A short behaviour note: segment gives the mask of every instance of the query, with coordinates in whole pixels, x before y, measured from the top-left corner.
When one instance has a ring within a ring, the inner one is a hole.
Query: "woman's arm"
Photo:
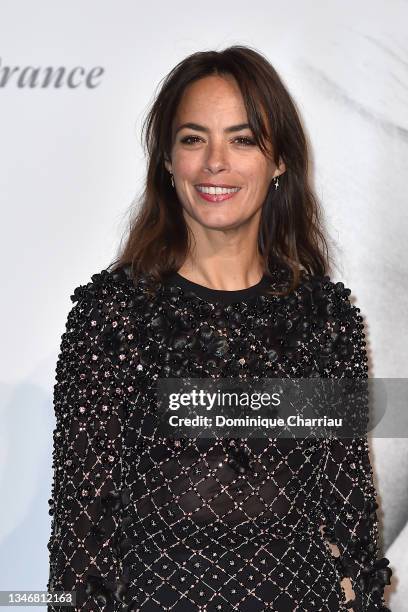
[[[53,435],[53,484],[50,502],[52,519],[51,534],[48,545],[50,566],[48,591],[76,591],[76,611],[111,611],[121,609],[120,598],[126,587],[126,578],[123,574],[120,557],[121,518],[127,502],[126,490],[122,486],[122,449],[124,388],[119,376],[120,366],[105,347],[113,332],[112,321],[106,302],[109,298],[92,284],[77,289],[71,299],[77,302],[68,314],[65,332],[62,336],[60,350],[56,368],[56,383],[54,387],[54,405],[56,424]],[[63,610],[74,609],[50,604],[48,610]]]
[[[391,571],[386,558],[378,559],[378,527],[376,495],[374,484],[367,440],[367,435],[356,438],[331,438],[326,440],[327,448],[326,459],[322,477],[322,496],[324,504],[325,534],[330,543],[336,545],[339,552],[336,562],[342,577],[350,578],[355,597],[350,606],[354,612],[388,610],[384,605],[383,592],[385,584],[390,584]],[[364,328],[358,308],[351,304],[348,298],[350,291],[340,283],[335,285],[330,282],[328,312],[331,314],[325,331],[328,350],[323,376],[334,378],[354,378],[367,379],[367,358]],[[367,415],[368,405],[365,400],[360,406],[363,422]]]

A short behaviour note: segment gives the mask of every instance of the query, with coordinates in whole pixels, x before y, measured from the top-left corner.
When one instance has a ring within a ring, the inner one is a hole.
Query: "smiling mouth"
[[[241,188],[239,187],[225,187],[213,186],[195,185],[196,190],[202,199],[213,202],[217,202],[232,198],[235,194],[239,192]]]

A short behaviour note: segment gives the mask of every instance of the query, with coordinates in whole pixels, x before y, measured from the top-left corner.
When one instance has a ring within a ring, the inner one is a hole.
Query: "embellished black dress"
[[[52,523],[49,544],[50,562],[49,591],[76,590],[76,610],[95,611],[127,610],[188,612],[221,610],[299,612],[349,610],[341,583],[343,576],[350,577],[355,595],[353,611],[385,611],[383,589],[391,574],[387,559],[378,559],[376,502],[366,437],[357,439],[267,439],[262,451],[256,451],[243,438],[228,444],[209,440],[200,444],[192,438],[156,440],[147,435],[155,413],[154,390],[158,378],[167,377],[368,377],[362,316],[349,299],[350,290],[328,278],[303,274],[300,286],[287,297],[265,295],[266,287],[284,282],[285,270],[279,267],[251,288],[234,291],[215,290],[193,283],[175,272],[153,290],[142,277],[134,285],[127,267],[115,272],[103,270],[75,289],[57,364],[54,403],[56,418],[53,459],[54,479],[50,504]],[[336,543],[341,556],[333,556],[328,541]],[[50,603],[48,610],[70,610]]]

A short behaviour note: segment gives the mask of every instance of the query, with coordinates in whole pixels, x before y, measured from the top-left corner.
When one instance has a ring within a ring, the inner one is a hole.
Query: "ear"
[[[279,165],[276,171],[275,172],[274,177],[284,173],[286,170],[286,165],[280,156],[279,161]]]
[[[165,159],[164,163],[165,167],[167,170],[167,171],[171,173],[172,171],[172,166],[170,160],[166,159]]]
[[[279,160],[279,164],[278,169],[279,171],[276,176],[277,176],[286,172],[286,165],[282,158],[280,156]]]

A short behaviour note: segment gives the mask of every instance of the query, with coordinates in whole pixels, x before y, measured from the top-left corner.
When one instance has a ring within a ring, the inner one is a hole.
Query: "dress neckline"
[[[269,276],[265,273],[257,283],[249,287],[236,290],[224,290],[211,288],[194,282],[188,279],[177,272],[173,272],[166,278],[165,283],[168,285],[174,285],[191,292],[203,299],[210,302],[232,303],[237,302],[244,302],[263,293],[265,289],[270,286],[271,280]]]

